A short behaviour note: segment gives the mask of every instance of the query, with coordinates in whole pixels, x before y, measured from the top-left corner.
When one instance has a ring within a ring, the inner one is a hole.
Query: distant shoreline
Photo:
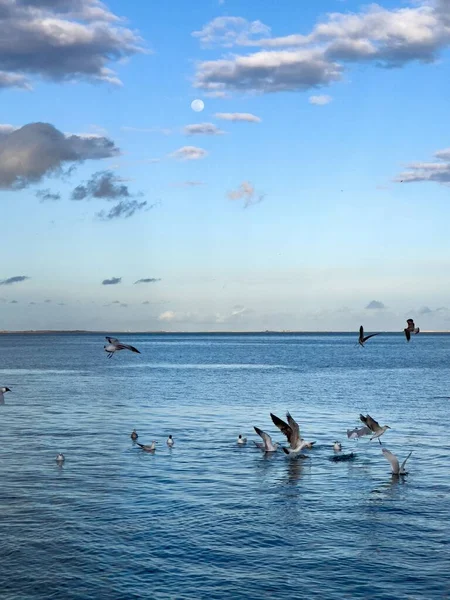
[[[103,331],[88,330],[0,330],[0,335],[100,335],[104,336],[105,332],[120,335],[224,335],[319,335],[328,334],[333,335],[346,334],[358,334],[353,331],[321,331],[267,330],[243,331],[170,331],[165,330],[143,331]],[[423,330],[419,334],[435,334],[446,335],[450,334],[450,330]],[[396,334],[403,334],[403,331],[383,331],[378,333],[389,335]]]

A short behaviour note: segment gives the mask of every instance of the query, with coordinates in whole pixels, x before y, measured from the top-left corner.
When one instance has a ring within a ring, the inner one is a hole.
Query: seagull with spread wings
[[[359,331],[359,337],[358,342],[360,346],[364,347],[364,343],[369,339],[375,336],[380,334],[378,333],[373,333],[366,336],[364,336],[364,330],[362,325],[361,324]]]
[[[378,422],[369,415],[363,416],[365,415],[360,414],[360,420],[370,429],[373,434],[370,440],[377,438],[381,446],[380,437],[384,434],[386,430],[391,428],[388,425],[380,426]]]
[[[104,350],[108,353],[108,358],[111,358],[115,352],[123,350],[129,350],[135,353],[141,353],[133,346],[121,343],[117,338],[107,336],[105,338],[108,342],[108,344],[104,346]]]
[[[387,448],[382,448],[382,452],[385,458],[390,462],[392,469],[392,475],[398,476],[408,474],[405,470],[405,465],[412,453],[411,451],[401,465],[400,465],[397,457],[391,452]]]
[[[411,333],[418,334],[420,331],[419,327],[415,327],[415,325],[414,320],[410,318],[411,319],[407,319],[407,326],[404,330],[405,335],[407,342],[409,342],[411,337]]]
[[[274,452],[277,450],[279,443],[273,443],[270,435],[255,426],[254,428],[256,433],[262,438],[263,442],[254,442],[255,445],[261,450],[265,452]]]
[[[287,419],[287,423],[275,415],[270,413],[273,422],[281,431],[286,437],[290,445],[290,448],[283,447],[283,451],[287,454],[299,454],[302,450],[306,448],[310,449],[315,442],[307,442],[301,438],[299,425],[287,411],[286,415]]]

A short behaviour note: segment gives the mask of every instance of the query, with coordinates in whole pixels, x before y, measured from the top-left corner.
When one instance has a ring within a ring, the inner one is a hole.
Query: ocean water
[[[359,349],[355,335],[121,335],[117,337],[140,348],[140,355],[123,351],[108,360],[103,350],[104,339],[97,335],[0,335],[0,384],[11,388],[0,411],[0,599],[5,600],[261,599],[270,598],[404,600],[450,599],[450,336],[419,334],[407,344],[402,334],[378,336]],[[318,441],[306,460],[292,460],[281,452],[265,456],[253,445],[255,424],[281,442],[284,438],[271,422],[269,411],[283,418],[287,409],[299,422],[304,438]],[[413,449],[406,478],[395,479],[377,441],[347,441],[346,429],[359,425],[358,414],[367,412],[391,428],[382,438],[383,444],[402,459]],[[329,461],[335,439],[357,455],[354,461],[336,463]],[[159,442],[154,455],[143,452],[129,438],[135,427],[141,443]],[[250,439],[244,448],[234,443],[239,432]],[[175,446],[170,450],[165,443],[168,433],[174,436]],[[54,459],[59,451],[67,456],[63,467]]]

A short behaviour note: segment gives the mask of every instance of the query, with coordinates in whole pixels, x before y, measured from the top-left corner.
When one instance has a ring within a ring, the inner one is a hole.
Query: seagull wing
[[[256,427],[254,427],[255,431],[262,439],[264,443],[264,449],[267,451],[275,450],[270,435],[260,429]]]
[[[116,345],[120,343],[118,339],[116,338],[106,336],[105,339],[111,344]]]
[[[405,466],[407,461],[411,455],[412,453],[412,451],[411,451],[406,458],[402,463],[400,467],[399,473],[402,474],[406,473],[405,472]]]
[[[375,335],[379,335],[379,333],[375,333],[371,334],[367,336],[363,337],[362,341],[363,343],[365,342],[372,337],[377,336]]]
[[[253,442],[257,448],[262,449],[260,450],[264,450],[265,448],[265,447],[264,443],[260,442],[253,441]]]
[[[364,336],[364,330],[362,325],[361,324],[359,331],[359,341],[361,341],[362,343]]]
[[[386,448],[382,448],[382,452],[385,458],[390,462],[392,469],[392,473],[397,475],[398,474],[399,474],[400,469],[399,462],[396,456]]]
[[[373,432],[375,432],[380,429],[380,426],[378,422],[369,415],[364,416],[360,413],[360,420]]]
[[[290,443],[291,447],[294,447],[292,441],[295,436],[295,435],[290,425],[289,425],[281,419],[275,415],[271,413],[270,414],[273,422],[281,431],[286,437],[287,439]]]
[[[298,423],[295,420],[290,414],[288,411],[286,414],[289,426],[291,427],[292,433],[292,437],[291,444],[294,448],[301,439],[300,430]]]
[[[410,340],[410,330],[407,328],[405,328],[404,331],[406,339],[409,343]]]
[[[134,347],[130,345],[119,343],[116,344],[117,349],[121,350],[122,349],[126,349],[136,353],[140,353],[141,352]]]

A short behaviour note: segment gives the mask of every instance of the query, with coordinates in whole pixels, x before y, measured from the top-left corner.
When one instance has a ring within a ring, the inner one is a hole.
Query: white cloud
[[[245,200],[244,208],[260,202],[264,199],[264,194],[257,193],[257,192],[253,185],[247,181],[243,181],[237,189],[228,193],[227,195],[230,200]]]
[[[216,113],[215,116],[216,118],[228,121],[235,122],[248,122],[259,123],[261,122],[261,118],[257,116],[250,113]]]
[[[180,160],[197,160],[205,158],[208,154],[208,152],[201,148],[193,146],[184,146],[173,152],[170,156],[173,158]]]
[[[196,135],[221,135],[225,132],[221,130],[218,127],[211,123],[200,123],[196,124],[186,125],[183,129],[184,134],[189,136]]]
[[[393,181],[405,183],[429,181],[449,185],[450,183],[450,149],[446,149],[435,152],[434,157],[442,161],[443,162],[426,162],[412,163],[406,166],[408,170],[401,173]]]
[[[319,95],[315,96],[311,96],[309,99],[309,103],[315,105],[322,106],[328,104],[332,101],[332,97],[328,95]]]
[[[270,28],[258,20],[250,22],[241,17],[227,16],[222,16],[214,19],[203,27],[200,31],[193,32],[192,36],[198,38],[203,46],[219,45],[225,47],[230,47],[234,45],[252,45],[256,39],[270,35]]]

